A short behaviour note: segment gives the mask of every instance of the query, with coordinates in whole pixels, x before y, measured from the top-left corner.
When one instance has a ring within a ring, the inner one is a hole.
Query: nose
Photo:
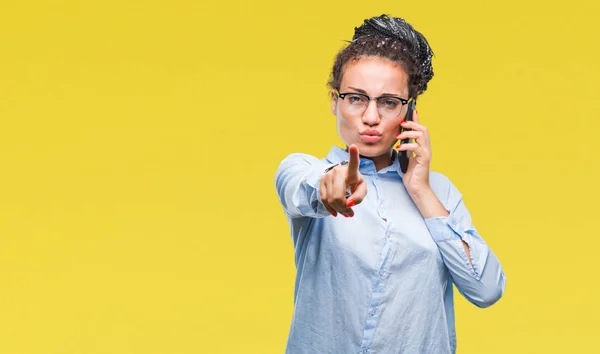
[[[381,118],[377,107],[377,103],[373,100],[370,100],[362,117],[362,121],[367,125],[372,126],[378,124]]]

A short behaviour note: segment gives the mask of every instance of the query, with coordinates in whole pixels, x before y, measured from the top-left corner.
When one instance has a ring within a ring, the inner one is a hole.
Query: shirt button
[[[372,310],[374,311],[371,311],[370,316],[373,317],[376,315],[376,310]]]
[[[360,352],[363,354],[368,354],[369,350],[368,349],[364,349]]]

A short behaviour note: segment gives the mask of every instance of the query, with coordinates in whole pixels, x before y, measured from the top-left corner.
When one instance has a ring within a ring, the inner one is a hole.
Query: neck
[[[395,157],[394,150],[390,149],[388,152],[378,156],[370,157],[360,155],[361,158],[369,159],[369,160],[373,161],[374,164],[377,172],[378,171],[393,164],[393,158]],[[348,151],[348,147],[346,145],[346,151]]]

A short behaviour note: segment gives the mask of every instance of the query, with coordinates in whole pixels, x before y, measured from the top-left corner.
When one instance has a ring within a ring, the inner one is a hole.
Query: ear
[[[337,115],[337,100],[338,96],[336,94],[335,90],[332,89],[330,92],[331,102],[331,112],[333,115]]]

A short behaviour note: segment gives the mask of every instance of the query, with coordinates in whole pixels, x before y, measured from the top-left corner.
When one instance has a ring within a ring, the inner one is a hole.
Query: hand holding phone
[[[397,155],[401,168],[402,172],[406,173],[408,166],[410,154],[413,152],[407,150],[405,151],[399,151]],[[408,109],[406,115],[404,119],[406,121],[412,121],[413,112],[416,106],[416,99],[410,99],[408,103]],[[410,142],[410,138],[405,138],[407,139],[402,139],[401,144],[405,144]],[[401,126],[401,133],[405,131],[411,129],[406,129]]]

